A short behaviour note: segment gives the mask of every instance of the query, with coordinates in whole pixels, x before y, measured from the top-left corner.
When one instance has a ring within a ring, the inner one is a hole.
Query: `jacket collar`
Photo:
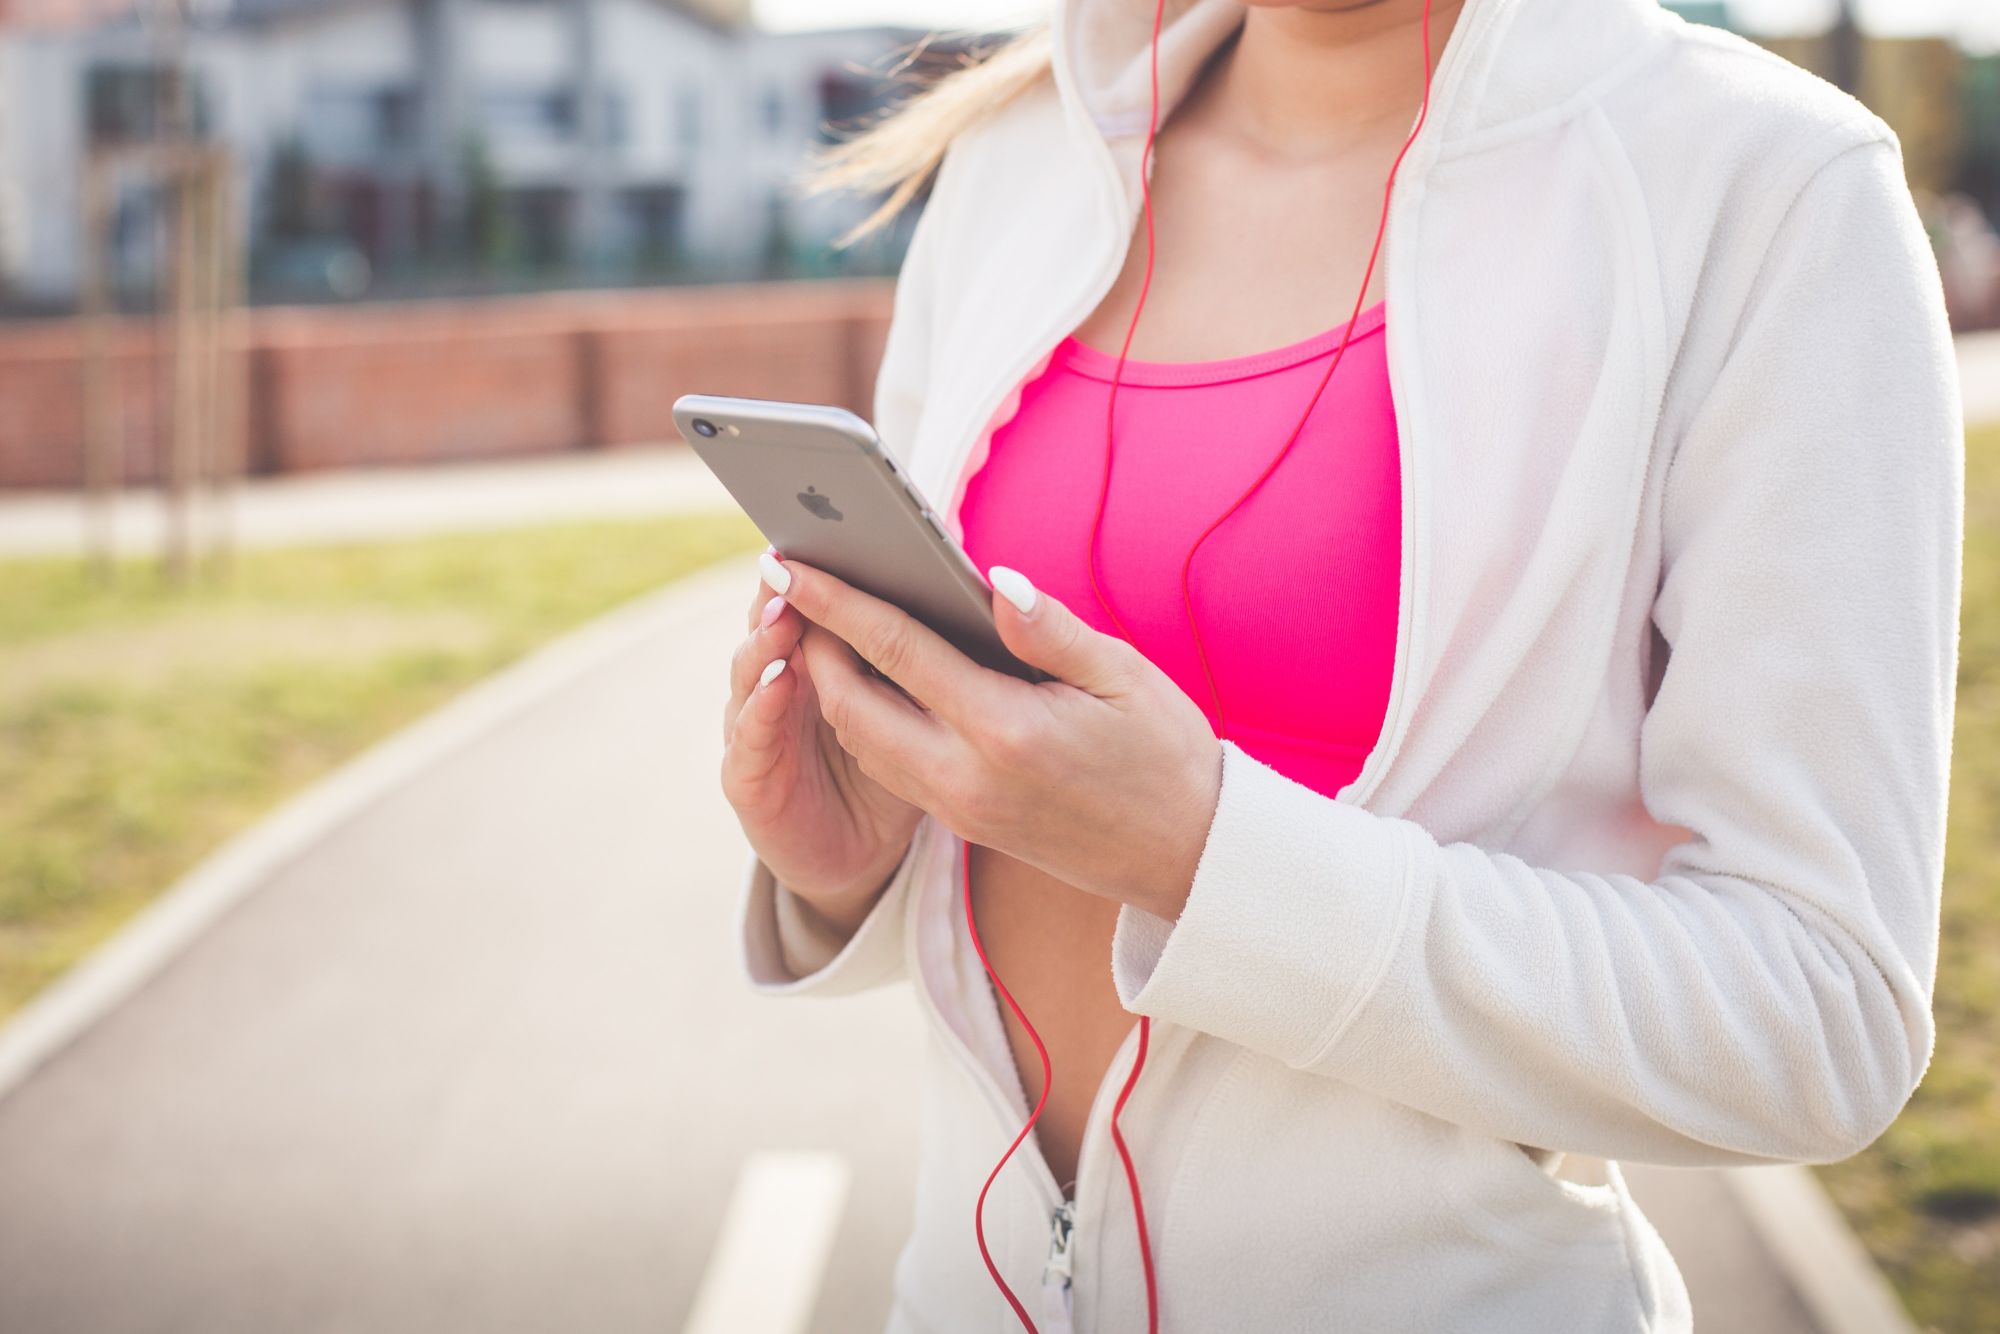
[[[1433,27],[1431,106],[1419,139],[1456,147],[1599,90],[1619,77],[1651,31],[1680,20],[1652,0],[1466,0],[1442,50]],[[1058,0],[1053,20],[1052,58],[1056,82],[1067,111],[1108,141],[1134,136],[1142,143],[1149,119],[1153,0]],[[1163,124],[1208,57],[1246,17],[1244,0],[1166,0],[1159,50],[1160,117]]]

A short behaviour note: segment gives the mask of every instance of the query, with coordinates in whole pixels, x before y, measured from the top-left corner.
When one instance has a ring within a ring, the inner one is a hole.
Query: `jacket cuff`
[[[1128,903],[1118,913],[1112,946],[1112,979],[1127,1010],[1202,1031],[1303,1068],[1327,1051],[1374,989],[1401,932],[1407,893],[1407,859],[1399,823],[1332,799],[1281,774],[1224,738],[1221,791],[1185,906],[1173,921]]]
[[[739,963],[752,989],[760,994],[850,994],[893,980],[902,970],[903,935],[901,922],[911,882],[922,859],[919,847],[923,830],[919,829],[897,870],[864,919],[843,942],[839,931],[803,910],[805,905],[752,851],[742,877],[738,908]]]
[[[807,908],[804,900],[782,882],[775,882],[772,892],[772,906],[777,928],[776,937],[781,962],[792,977],[802,977],[826,967],[859,932],[844,933]],[[871,907],[870,918],[880,905],[879,901]]]

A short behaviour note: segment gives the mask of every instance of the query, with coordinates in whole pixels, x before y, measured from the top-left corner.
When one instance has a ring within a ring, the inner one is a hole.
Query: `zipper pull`
[[[1065,1199],[1051,1214],[1051,1246],[1043,1277],[1046,1284],[1059,1277],[1063,1286],[1067,1288],[1073,1274],[1074,1200]]]
[[[1073,1260],[1074,1252],[1074,1200],[1065,1199],[1051,1214],[1051,1245],[1043,1276],[1045,1298],[1054,1322],[1048,1328],[1048,1334],[1068,1334],[1071,1329]]]

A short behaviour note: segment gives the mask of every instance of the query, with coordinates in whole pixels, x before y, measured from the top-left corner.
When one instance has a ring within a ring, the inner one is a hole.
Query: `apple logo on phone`
[[[844,515],[836,508],[831,500],[810,485],[805,492],[798,493],[797,497],[802,506],[816,517],[838,521],[844,519]]]

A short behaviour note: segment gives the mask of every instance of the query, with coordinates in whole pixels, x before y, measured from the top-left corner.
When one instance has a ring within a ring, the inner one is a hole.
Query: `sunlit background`
[[[743,632],[761,539],[675,436],[669,406],[689,391],[837,403],[866,414],[914,206],[860,245],[834,244],[881,200],[801,192],[807,158],[1047,9],[997,0],[0,0],[0,1334],[185,1330],[879,1332],[908,1212],[922,1020],[895,989],[840,1003],[765,1003],[741,979],[733,914],[745,848],[715,783],[728,655]],[[1828,1294],[1877,1293],[1883,1330],[2000,1331],[2000,747],[2000,2],[1978,0],[1743,0],[1675,5],[1689,19],[1732,29],[1857,94],[1895,128],[1946,290],[1970,422],[1964,637],[1935,1061],[1910,1109],[1868,1153],[1805,1176],[1807,1214],[1759,1215],[1711,1174],[1631,1170],[1636,1190],[1684,1263],[1705,1332],[1832,1334]]]

